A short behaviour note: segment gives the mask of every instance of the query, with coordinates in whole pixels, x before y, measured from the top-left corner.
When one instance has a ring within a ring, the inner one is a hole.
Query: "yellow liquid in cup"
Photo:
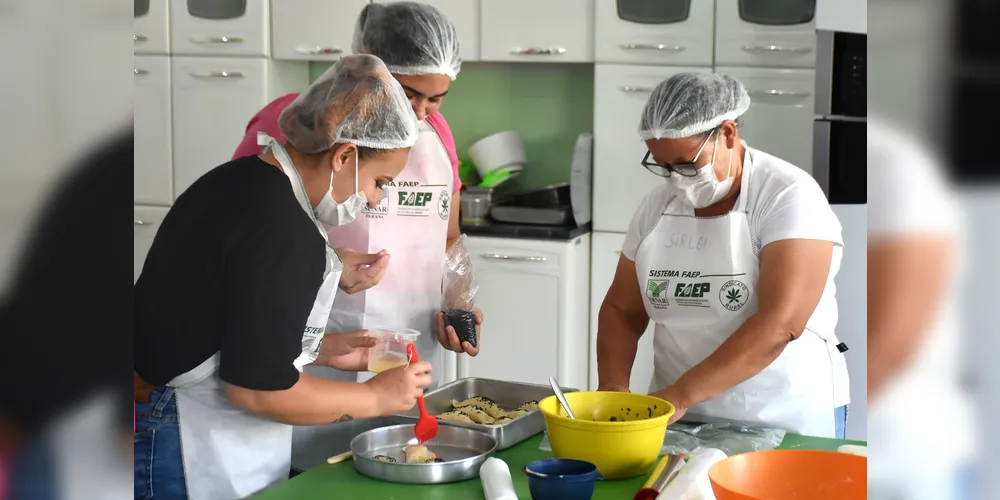
[[[376,374],[394,368],[401,366],[405,366],[408,364],[405,360],[401,362],[397,360],[387,359],[382,359],[369,364],[368,371]]]

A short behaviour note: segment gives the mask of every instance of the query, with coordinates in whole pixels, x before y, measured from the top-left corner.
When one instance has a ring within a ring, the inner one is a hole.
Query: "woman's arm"
[[[786,239],[767,244],[761,251],[759,276],[757,285],[758,311],[750,317],[710,355],[679,378],[675,384],[655,394],[673,403],[682,412],[694,404],[705,401],[759,373],[779,356],[787,344],[800,336],[822,297],[829,275],[834,243],[830,241],[799,239]]]
[[[426,360],[404,367],[400,367],[385,371],[365,383],[335,381],[300,373],[298,381],[286,390],[265,391],[248,389],[229,383],[224,384],[226,396],[233,405],[251,413],[276,421],[293,425],[316,425],[339,421],[396,414],[410,410],[425,388],[431,384],[431,366]]]
[[[599,390],[622,391],[628,393],[631,373],[637,351],[638,343],[650,320],[645,309],[636,272],[635,262],[622,255],[619,259],[613,282],[607,293],[599,311],[597,341],[597,355],[599,382]]]

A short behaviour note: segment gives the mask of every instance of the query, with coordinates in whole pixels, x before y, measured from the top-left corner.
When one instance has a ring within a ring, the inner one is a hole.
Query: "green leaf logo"
[[[659,284],[653,281],[649,281],[647,286],[650,296],[657,297],[659,296],[661,292]]]

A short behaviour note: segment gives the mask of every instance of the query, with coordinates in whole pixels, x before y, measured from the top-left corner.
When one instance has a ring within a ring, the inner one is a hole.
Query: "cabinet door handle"
[[[326,47],[316,46],[310,47],[298,46],[295,50],[298,54],[313,55],[334,55],[343,53],[342,49],[335,47]]]
[[[786,47],[774,45],[744,45],[743,50],[747,52],[756,53],[807,53],[811,51],[811,48],[803,47]]]
[[[750,90],[749,95],[764,96],[791,97],[808,97],[811,93],[805,92],[790,91],[775,89],[771,89],[767,90]]]
[[[152,223],[146,222],[140,219],[134,219],[134,225],[137,226],[148,225],[152,225]]]
[[[530,262],[543,262],[547,260],[545,257],[533,256],[512,256],[503,254],[491,253],[485,253],[481,256],[486,259],[499,260],[519,261]]]
[[[244,76],[242,72],[236,71],[211,71],[209,72],[204,72],[194,73],[196,72],[189,73],[193,76],[197,78],[241,78]]]
[[[194,43],[201,44],[235,44],[242,43],[244,39],[238,36],[215,36],[213,37],[190,37],[189,40]]]
[[[138,68],[134,68],[134,75],[144,75],[149,73],[149,71],[144,69]]]
[[[148,37],[144,35],[140,34],[134,34],[133,36],[134,42],[144,42],[148,40]]]
[[[633,86],[623,86],[619,88],[620,91],[628,93],[651,93],[653,89],[651,87]]]
[[[518,47],[512,50],[511,49],[511,54],[518,55],[561,55],[565,53],[567,49],[560,47],[532,48],[524,48]]]
[[[686,46],[675,45],[655,44],[633,43],[622,43],[618,47],[628,50],[651,50],[662,51],[679,52],[685,50]]]

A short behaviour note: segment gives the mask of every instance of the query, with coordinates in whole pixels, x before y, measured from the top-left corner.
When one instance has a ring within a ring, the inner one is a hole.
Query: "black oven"
[[[867,42],[865,34],[825,31],[817,31],[817,51],[815,112],[817,116],[814,122],[814,154],[813,175],[823,189],[831,204],[867,204],[867,122],[867,79],[866,62]]]

